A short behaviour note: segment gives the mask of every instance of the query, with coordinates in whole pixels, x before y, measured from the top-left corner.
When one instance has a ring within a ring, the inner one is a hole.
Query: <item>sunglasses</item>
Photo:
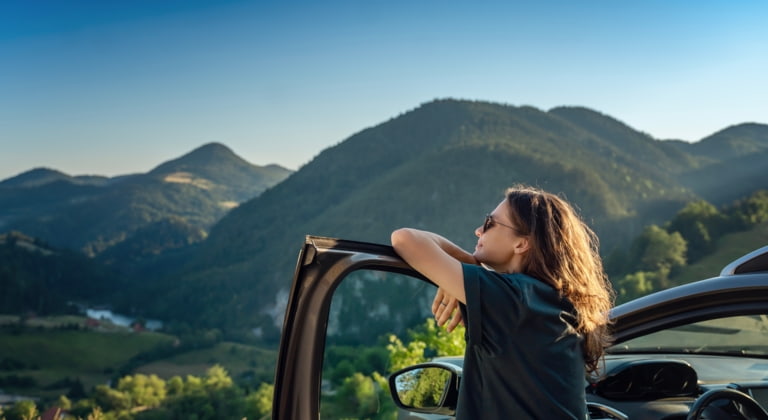
[[[484,233],[495,225],[499,225],[517,231],[515,227],[501,223],[497,221],[493,220],[492,216],[489,213],[485,218],[482,229],[482,233]]]

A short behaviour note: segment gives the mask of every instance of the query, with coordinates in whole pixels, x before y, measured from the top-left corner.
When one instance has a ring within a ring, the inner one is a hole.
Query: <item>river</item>
[[[86,315],[90,318],[99,320],[104,319],[109,321],[116,325],[130,327],[136,318],[132,318],[124,315],[118,314],[106,309],[90,309],[86,309]],[[144,327],[148,330],[155,331],[161,329],[163,325],[163,321],[147,319],[146,318]]]

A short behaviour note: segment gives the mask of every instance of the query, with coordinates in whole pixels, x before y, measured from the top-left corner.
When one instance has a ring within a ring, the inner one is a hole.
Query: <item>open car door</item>
[[[377,272],[405,274],[427,287],[430,283],[407,265],[389,246],[319,237],[307,236],[299,255],[285,314],[276,369],[272,419],[280,420],[315,420],[319,419],[323,359],[333,295],[341,282],[353,272],[373,270]],[[421,311],[429,310],[425,304]]]

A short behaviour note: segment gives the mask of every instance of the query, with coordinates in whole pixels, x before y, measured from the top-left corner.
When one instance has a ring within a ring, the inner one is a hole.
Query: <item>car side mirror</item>
[[[455,365],[439,362],[430,362],[415,365],[405,368],[394,373],[389,377],[389,385],[391,394],[396,405],[401,408],[412,412],[453,416],[455,412],[462,369]]]

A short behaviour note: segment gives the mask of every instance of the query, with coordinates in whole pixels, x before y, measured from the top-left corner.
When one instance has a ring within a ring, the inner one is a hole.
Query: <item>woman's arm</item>
[[[477,264],[474,256],[441,236],[430,232],[415,229],[403,228],[392,232],[391,241],[395,250],[409,265],[443,289],[445,293],[455,298],[464,304],[466,300],[461,262]]]

